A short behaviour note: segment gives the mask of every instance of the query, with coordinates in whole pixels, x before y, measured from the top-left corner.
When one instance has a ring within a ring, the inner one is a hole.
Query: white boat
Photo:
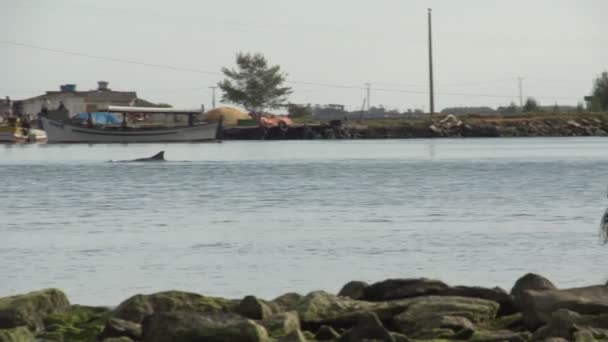
[[[184,142],[207,141],[216,139],[219,123],[199,122],[193,122],[193,116],[200,113],[197,111],[166,108],[126,107],[110,106],[103,111],[122,114],[123,120],[121,125],[96,125],[90,120],[85,124],[72,121],[57,121],[44,116],[40,117],[44,129],[47,133],[49,142],[54,143],[141,143],[164,142]],[[149,125],[128,125],[126,118],[128,114],[164,114],[189,115],[188,123],[181,126]]]
[[[0,126],[0,143],[22,143],[47,142],[47,137],[46,133],[42,130],[29,128],[27,129],[22,128],[19,124],[18,120],[7,126]]]

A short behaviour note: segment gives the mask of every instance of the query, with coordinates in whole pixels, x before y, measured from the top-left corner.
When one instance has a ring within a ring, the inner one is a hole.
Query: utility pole
[[[428,49],[429,57],[428,55],[429,61],[429,76],[430,96],[429,100],[430,104],[430,113],[431,118],[434,113],[434,83],[433,68],[432,45],[432,19],[431,15],[432,13],[432,9],[428,7]]]
[[[370,111],[370,105],[371,87],[371,83],[365,83],[366,89],[366,96],[367,110],[368,115]]]
[[[212,86],[210,87],[212,90],[212,108],[213,110],[216,106],[216,92],[217,86]]]
[[[522,77],[518,77],[517,80],[518,80],[519,98],[519,104],[520,108],[523,108],[523,82],[524,78]]]

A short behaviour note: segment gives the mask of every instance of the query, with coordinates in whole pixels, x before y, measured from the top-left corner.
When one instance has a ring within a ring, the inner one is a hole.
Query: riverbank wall
[[[426,120],[385,119],[365,120],[357,122],[336,120],[328,123],[303,123],[294,125],[290,127],[267,127],[225,128],[220,139],[229,140],[285,140],[308,139],[366,139],[439,138],[492,137],[561,137],[584,136],[608,136],[608,115],[601,113],[587,113],[585,114],[545,114],[513,116],[468,116],[436,115]]]
[[[559,289],[547,279],[535,274],[527,274],[515,282],[509,293],[503,289],[469,286],[450,286],[441,281],[423,278],[411,279],[390,279],[370,284],[360,281],[348,282],[337,295],[319,290],[308,294],[287,293],[272,300],[264,300],[251,295],[238,300],[210,297],[190,292],[170,291],[130,297],[114,308],[73,305],[61,290],[47,289],[22,295],[0,298],[0,342],[17,341],[21,342],[46,341],[162,342],[167,341],[194,342],[200,341],[215,342],[290,342],[323,341],[347,342],[368,341],[403,342],[418,341],[470,341],[481,342],[504,341],[608,341],[608,284],[566,289]]]

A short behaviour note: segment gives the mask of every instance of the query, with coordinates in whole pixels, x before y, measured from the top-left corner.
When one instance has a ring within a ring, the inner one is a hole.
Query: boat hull
[[[181,127],[154,129],[114,129],[90,128],[72,125],[49,119],[45,117],[41,117],[44,129],[47,133],[49,143],[143,143],[166,142],[183,142],[208,141],[216,139],[218,123],[209,123],[187,127]]]

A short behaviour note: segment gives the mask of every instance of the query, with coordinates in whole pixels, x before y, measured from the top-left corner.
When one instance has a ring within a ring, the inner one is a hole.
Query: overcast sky
[[[574,105],[590,92],[593,78],[608,68],[608,0],[519,0],[499,1],[477,0],[223,0],[219,1],[197,0],[154,1],[146,0],[0,0],[0,94],[17,99],[38,95],[47,90],[54,90],[64,83],[76,83],[79,90],[94,89],[98,80],[106,80],[114,90],[136,90],[141,98],[155,102],[167,102],[177,106],[190,107],[211,104],[211,87],[221,79],[221,66],[233,66],[236,52],[260,52],[286,72],[294,90],[291,101],[297,103],[343,104],[352,109],[360,108],[365,94],[364,83],[372,83],[371,104],[401,109],[422,108],[428,111],[427,8],[433,8],[436,97],[436,109],[451,106],[496,106],[518,101],[517,77],[523,77],[524,96],[534,96],[545,106],[557,103]],[[14,43],[107,58],[101,59],[15,45]],[[117,62],[110,58],[171,67],[175,69]]]

